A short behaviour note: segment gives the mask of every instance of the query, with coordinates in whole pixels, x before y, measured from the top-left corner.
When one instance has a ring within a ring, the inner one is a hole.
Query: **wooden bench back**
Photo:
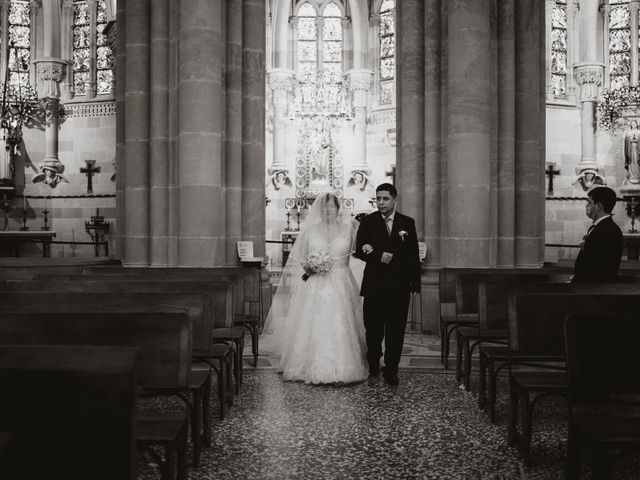
[[[80,276],[75,281],[64,278],[25,280],[0,280],[0,291],[16,291],[87,293],[149,293],[158,294],[162,293],[181,294],[202,294],[210,297],[213,307],[213,326],[221,328],[233,326],[233,283],[222,280],[193,280],[175,281],[171,279],[152,279],[127,276],[106,277]]]
[[[610,394],[640,394],[640,377],[637,373],[638,355],[637,341],[640,336],[640,315],[609,315],[577,314],[567,316],[565,323],[565,346],[568,376],[569,396],[571,403],[588,403],[606,400]]]
[[[479,284],[479,320],[481,328],[507,328],[508,322],[508,298],[513,293],[584,293],[605,293],[612,294],[630,292],[636,292],[640,295],[640,284],[627,283],[611,284],[575,284],[564,282],[547,282],[544,276],[535,276],[531,278],[522,278],[524,283],[516,281],[508,283],[494,283],[491,278]],[[552,280],[556,275],[551,275]]]
[[[541,270],[525,269],[504,271],[495,269],[491,271],[476,273],[460,273],[456,278],[456,307],[458,313],[479,313],[479,285],[483,282],[499,283],[508,286],[515,285],[519,283],[548,282],[553,282],[568,281],[570,274],[549,272]]]
[[[253,270],[247,268],[237,267],[189,268],[138,268],[115,266],[102,266],[98,267],[84,267],[81,272],[60,275],[43,273],[35,278],[56,280],[55,278],[75,281],[85,278],[118,281],[126,279],[134,281],[169,281],[230,281],[233,285],[233,299],[234,313],[240,313],[244,311],[245,289],[249,292],[253,287],[252,276]]]
[[[108,347],[34,346],[0,346],[0,383],[2,390],[0,397],[0,430],[9,432],[12,436],[11,459],[14,480],[56,479],[75,480],[134,480],[136,476],[135,431],[135,412],[137,383],[135,371],[136,349]]]
[[[184,390],[189,387],[192,355],[192,341],[191,322],[185,313],[102,313],[96,312],[78,313],[4,313],[0,315],[1,320],[0,343],[18,345],[74,345],[117,346],[138,348],[138,384],[143,387]]]
[[[179,313],[186,313],[192,324],[193,339],[192,343],[194,356],[206,356],[210,354],[212,326],[211,322],[213,306],[210,297],[204,294],[144,293],[108,293],[92,294],[88,293],[16,292],[0,292],[0,334],[2,330],[3,314],[8,313],[83,313],[90,312],[113,313],[152,313],[156,312]]]
[[[564,341],[563,322],[567,315],[588,313],[597,314],[631,314],[640,311],[640,295],[633,291],[611,293],[590,291],[590,293],[567,291],[563,293],[537,293],[533,292],[512,294],[509,299],[509,340],[511,349],[524,353],[556,355],[562,355],[564,351]],[[608,327],[603,325],[603,329]]]

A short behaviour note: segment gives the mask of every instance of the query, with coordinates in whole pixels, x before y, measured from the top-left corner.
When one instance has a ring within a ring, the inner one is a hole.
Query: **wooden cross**
[[[555,175],[559,175],[560,174],[560,170],[555,170],[556,164],[554,163],[546,163],[547,167],[545,171],[546,176],[547,174],[548,180],[548,192],[547,190],[548,195],[552,195],[554,194],[553,183],[553,179]]]
[[[86,168],[80,168],[80,172],[87,174],[88,182],[87,193],[93,194],[92,182],[92,178],[94,173],[98,173],[101,171],[101,167],[95,167],[96,160],[85,160]]]
[[[390,177],[391,181],[390,183],[393,185],[395,185],[396,181],[396,165],[392,165],[389,170],[385,172],[385,176],[388,177]]]

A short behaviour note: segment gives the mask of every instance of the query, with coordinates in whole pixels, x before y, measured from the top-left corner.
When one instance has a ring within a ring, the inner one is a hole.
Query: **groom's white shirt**
[[[392,231],[394,219],[396,212],[395,208],[388,217],[385,217],[382,213],[381,215],[387,226],[389,234]]]

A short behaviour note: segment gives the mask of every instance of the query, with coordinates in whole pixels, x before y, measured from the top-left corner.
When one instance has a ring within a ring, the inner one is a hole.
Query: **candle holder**
[[[95,215],[91,217],[90,221],[85,222],[85,229],[91,238],[94,245],[94,252],[96,257],[100,256],[101,248],[104,243],[104,237],[109,232],[110,224],[104,221],[104,217],[99,214],[99,208],[98,208]],[[105,246],[105,254],[106,256],[108,251]]]
[[[40,229],[44,231],[48,231],[51,229],[48,225],[48,215],[50,212],[49,210],[45,208],[42,212],[44,215],[44,226]]]
[[[27,219],[27,215],[26,210],[27,209],[23,208],[22,221],[23,225],[20,227],[19,228],[20,231],[28,231],[29,229],[30,228],[26,225]]]

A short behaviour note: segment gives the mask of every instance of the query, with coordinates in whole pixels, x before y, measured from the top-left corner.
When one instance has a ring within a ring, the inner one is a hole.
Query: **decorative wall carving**
[[[116,112],[115,101],[110,101],[106,102],[95,102],[89,103],[67,104],[65,106],[65,113],[68,118],[79,117],[102,117],[115,116]]]

